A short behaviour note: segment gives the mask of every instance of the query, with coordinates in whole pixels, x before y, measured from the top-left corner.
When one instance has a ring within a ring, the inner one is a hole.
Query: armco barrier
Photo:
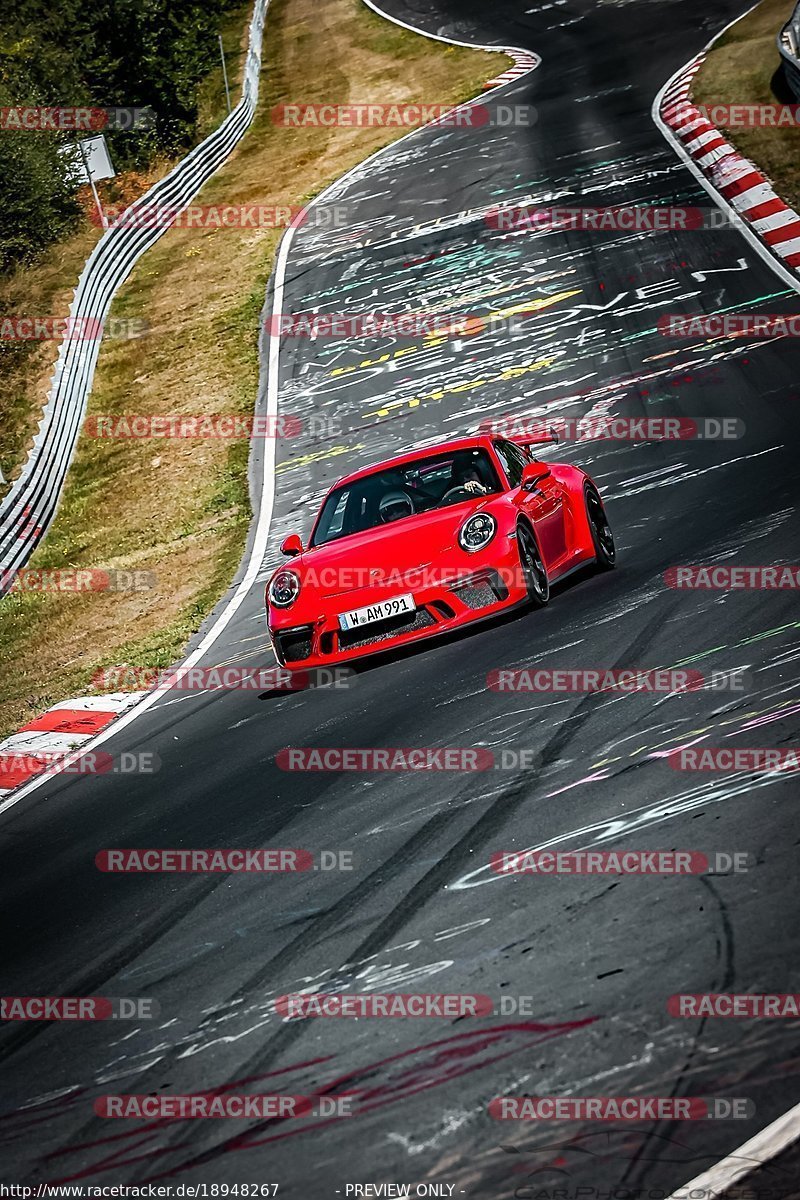
[[[791,17],[777,36],[777,46],[782,58],[784,73],[789,84],[795,96],[800,100],[800,3],[797,4]]]
[[[184,209],[211,175],[224,162],[253,119],[258,95],[263,29],[269,0],[255,0],[241,99],[219,128],[189,153],[169,174],[135,202],[103,235],[84,266],[70,308],[70,317],[101,322],[107,317],[115,293],[140,257],[161,237],[167,228],[137,228],[154,222],[126,220],[126,215],[159,204],[177,212]],[[89,397],[101,339],[65,339],[61,344],[42,419],[25,465],[0,506],[0,577],[23,566],[51,524],[57,510],[60,494],[74,453]]]

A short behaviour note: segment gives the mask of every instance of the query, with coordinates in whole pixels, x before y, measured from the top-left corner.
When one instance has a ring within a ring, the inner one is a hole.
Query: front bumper
[[[306,623],[291,619],[289,612],[280,612],[281,622],[274,621],[274,610],[268,610],[268,629],[278,661],[291,670],[337,665],[441,635],[515,607],[528,598],[519,567],[514,540],[507,563],[476,568],[452,582],[434,584],[413,590],[416,610],[353,630],[340,631],[338,613],[374,603],[401,590],[352,594],[326,600],[324,605],[331,611]]]

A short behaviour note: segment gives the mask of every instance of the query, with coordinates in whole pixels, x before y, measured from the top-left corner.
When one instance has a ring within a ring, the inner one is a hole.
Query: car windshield
[[[489,453],[483,448],[469,448],[421,458],[397,467],[382,469],[335,489],[326,499],[311,542],[315,546],[429,511],[501,491],[500,481]]]

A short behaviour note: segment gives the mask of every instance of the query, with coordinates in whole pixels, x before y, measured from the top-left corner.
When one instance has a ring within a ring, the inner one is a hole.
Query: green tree
[[[3,13],[0,35],[0,107],[33,106],[146,107],[154,110],[155,126],[127,131],[106,131],[116,170],[145,167],[158,152],[177,156],[196,140],[198,85],[218,63],[217,33],[223,16],[237,0],[99,0],[89,6],[79,0],[12,0]],[[68,140],[66,134],[0,131],[0,272],[32,260],[43,248],[64,236],[77,223],[79,210],[64,174],[57,148]]]

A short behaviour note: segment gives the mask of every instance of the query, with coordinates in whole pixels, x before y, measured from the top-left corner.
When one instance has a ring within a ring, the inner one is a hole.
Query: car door
[[[535,531],[546,566],[552,569],[566,554],[566,543],[565,500],[563,487],[549,471],[548,463],[540,462],[543,476],[532,491],[524,490],[520,487],[524,467],[537,461],[514,444],[500,439],[493,444],[511,487],[515,489],[514,503],[527,515]]]

